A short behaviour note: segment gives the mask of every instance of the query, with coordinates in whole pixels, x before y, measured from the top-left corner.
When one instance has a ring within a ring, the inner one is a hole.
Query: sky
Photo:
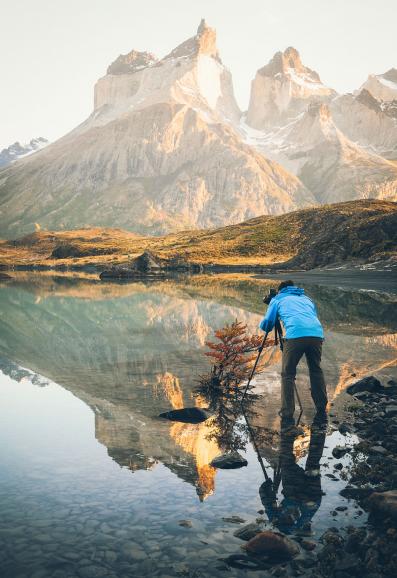
[[[341,92],[353,91],[363,83],[370,73],[380,74],[397,65],[397,0],[90,0],[0,0],[0,62],[1,78],[0,101],[0,150],[15,141],[26,142],[34,137],[43,136],[53,141],[72,129],[91,113],[93,106],[93,90],[96,80],[105,74],[107,66],[120,54],[134,49],[150,51],[161,57],[184,40],[194,35],[203,16],[210,26],[216,28],[220,55],[224,63],[232,72],[237,101],[243,110],[247,108],[251,81],[258,68],[267,63],[276,51],[293,45],[301,54],[303,63],[318,72],[323,82]]]

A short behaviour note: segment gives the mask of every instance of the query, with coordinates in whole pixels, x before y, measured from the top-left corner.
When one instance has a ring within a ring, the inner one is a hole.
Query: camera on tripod
[[[277,295],[277,293],[276,289],[270,289],[268,294],[267,295],[263,297],[263,303],[269,305],[271,300]]]

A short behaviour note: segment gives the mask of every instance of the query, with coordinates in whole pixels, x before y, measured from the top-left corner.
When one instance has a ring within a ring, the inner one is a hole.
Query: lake
[[[197,379],[209,370],[205,341],[213,338],[213,331],[236,319],[243,322],[254,333],[265,310],[261,297],[279,282],[239,275],[193,276],[121,284],[100,282],[91,275],[74,276],[39,273],[15,273],[13,280],[0,285],[0,565],[2,578],[15,577],[186,576],[259,576],[256,570],[245,570],[228,563],[228,557],[241,553],[244,542],[232,534],[242,526],[259,518],[259,524],[292,535],[301,532],[316,541],[329,525],[360,525],[366,516],[354,501],[342,498],[339,493],[347,483],[342,472],[349,467],[349,455],[343,456],[340,476],[330,473],[331,450],[338,444],[354,443],[355,437],[338,433],[347,386],[365,375],[376,374],[383,382],[396,377],[397,339],[397,295],[391,291],[352,289],[308,283],[302,285],[315,302],[326,333],[323,362],[332,409],[327,435],[320,436],[309,429],[314,414],[305,362],[300,365],[296,383],[303,403],[303,433],[290,443],[279,436],[280,351],[276,348],[264,351],[265,370],[256,377],[247,420],[234,401],[217,400],[214,418],[199,424],[172,422],[157,417],[163,411],[207,404],[196,395]],[[219,470],[210,466],[213,457],[235,448],[248,460],[248,466],[233,470]],[[294,483],[302,485],[309,455],[319,466],[320,474],[299,499],[294,493]],[[271,492],[266,484],[266,476],[273,482]],[[335,505],[347,508],[335,513]]]

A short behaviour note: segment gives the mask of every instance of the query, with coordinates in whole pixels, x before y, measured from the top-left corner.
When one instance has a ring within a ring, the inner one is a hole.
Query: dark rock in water
[[[235,515],[233,515],[229,517],[223,517],[222,519],[224,522],[238,524],[243,523],[247,520],[245,520],[239,516]]]
[[[258,534],[247,543],[244,548],[248,553],[259,555],[264,555],[270,559],[283,560],[288,560],[299,554],[299,548],[294,542],[282,534],[280,533],[269,531],[265,531]]]
[[[159,417],[167,419],[171,421],[176,421],[186,423],[190,423],[195,424],[200,423],[208,419],[211,415],[209,411],[205,409],[194,407],[190,408],[186,408],[168,411],[160,414]]]
[[[312,541],[308,540],[302,540],[300,543],[301,547],[306,550],[309,551],[311,551],[315,549],[316,547],[316,543]]]
[[[371,513],[375,516],[387,517],[391,518],[397,522],[397,490],[391,490],[384,492],[380,493],[374,492],[368,499],[368,503]]]
[[[373,376],[369,376],[360,380],[349,386],[346,390],[348,394],[352,395],[363,392],[380,392],[384,389],[379,380]]]
[[[190,528],[193,526],[191,521],[189,520],[179,520],[178,525],[183,527]]]
[[[342,457],[351,450],[351,448],[344,446],[335,446],[332,451],[332,454],[336,459],[340,459]]]
[[[248,464],[247,460],[242,457],[238,452],[229,452],[216,457],[211,461],[210,465],[217,468],[222,469],[235,469],[240,468]]]
[[[236,537],[242,540],[247,541],[251,540],[251,539],[262,531],[262,529],[258,524],[254,523],[250,523],[236,530],[233,534]]]
[[[344,543],[342,538],[339,534],[339,530],[335,527],[331,527],[323,533],[321,537],[320,536],[320,541],[325,544],[335,543],[340,544]]]
[[[342,496],[348,499],[352,499],[359,500],[368,497],[372,492],[373,494],[373,489],[369,488],[361,487],[346,486],[344,489],[339,492]]]
[[[339,425],[338,430],[342,435],[346,435],[347,433],[351,433],[351,428],[349,424],[345,422],[343,422]]]
[[[392,417],[397,416],[397,405],[388,405],[385,409],[386,416],[388,417]]]

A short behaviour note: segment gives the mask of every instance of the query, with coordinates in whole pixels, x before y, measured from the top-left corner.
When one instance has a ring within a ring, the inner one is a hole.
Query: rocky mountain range
[[[3,169],[0,173],[0,236],[10,238],[31,232],[37,222],[42,228],[56,229],[89,226],[121,227],[142,234],[161,234],[181,229],[210,228],[236,223],[261,215],[275,215],[318,204],[361,198],[397,200],[397,131],[396,70],[370,77],[355,94],[340,95],[323,84],[318,73],[304,65],[297,50],[291,47],[275,54],[272,60],[258,71],[253,81],[248,111],[242,114],[235,100],[231,75],[222,62],[216,46],[216,32],[202,20],[196,34],[161,59],[150,53],[134,51],[117,57],[94,87],[94,111],[82,124],[43,150]]]
[[[0,151],[0,168],[4,168],[4,167],[21,158],[36,151],[41,149],[48,145],[48,140],[42,137],[31,139],[30,143],[22,144],[17,141],[6,148]]]

